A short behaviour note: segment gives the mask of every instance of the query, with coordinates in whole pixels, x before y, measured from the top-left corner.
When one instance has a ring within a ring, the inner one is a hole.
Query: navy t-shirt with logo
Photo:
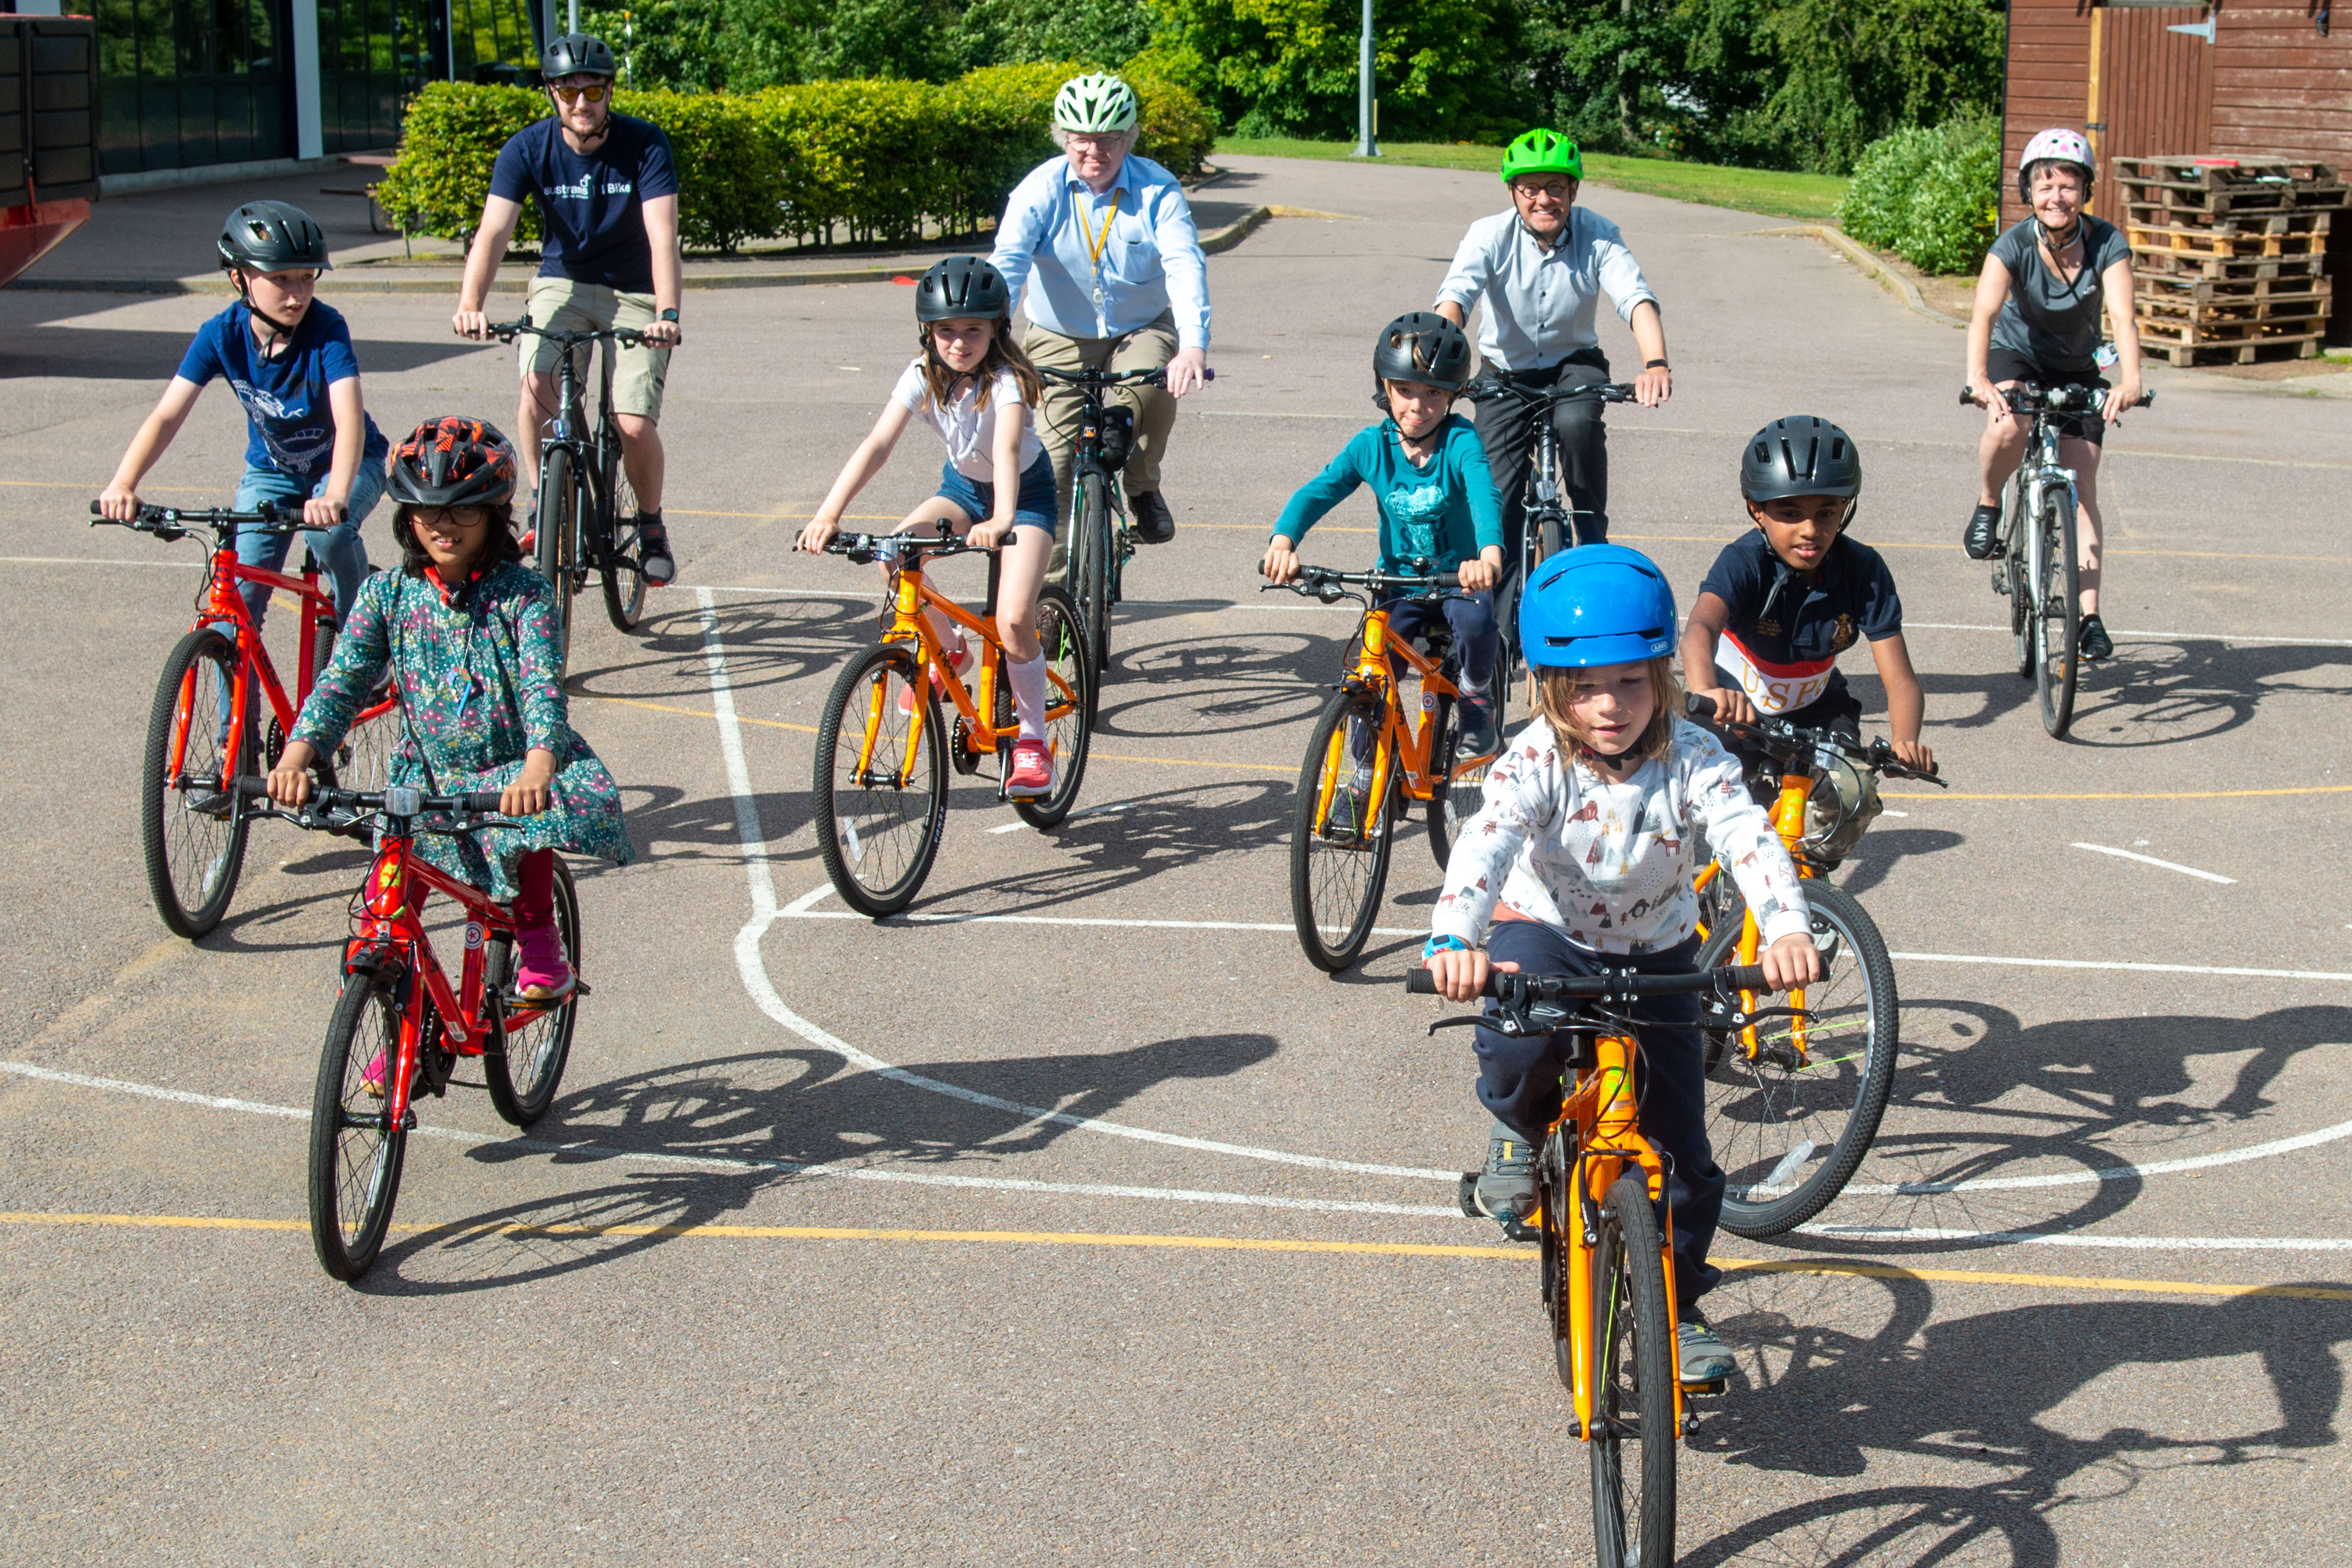
[[[1713,594],[1730,607],[1724,636],[1717,642],[1718,678],[1740,687],[1760,713],[1785,716],[1846,691],[1846,683],[1835,666],[1837,657],[1859,639],[1876,641],[1900,633],[1903,614],[1892,574],[1875,551],[1841,533],[1809,582],[1775,556],[1760,529],[1753,529],[1724,549],[1702,583],[1701,594]]]
[[[649,121],[614,113],[607,134],[587,153],[573,153],[552,115],[512,135],[496,157],[489,194],[517,203],[535,197],[545,235],[541,275],[609,287],[624,292],[650,293],[654,288],[651,248],[641,212],[646,199],[676,195],[679,187],[667,133]]]
[[[249,417],[247,464],[302,479],[322,479],[331,468],[335,432],[328,388],[360,374],[348,328],[340,312],[315,300],[275,358],[263,359],[250,327],[251,310],[241,300],[202,325],[186,352],[176,375],[201,387],[217,376],[227,382]],[[364,458],[382,466],[389,448],[385,437],[368,417]]]

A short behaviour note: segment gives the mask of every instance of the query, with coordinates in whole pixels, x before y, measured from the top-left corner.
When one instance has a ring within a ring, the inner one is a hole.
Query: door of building
[[[2095,138],[2101,163],[2093,210],[2112,220],[2122,216],[2113,195],[2114,158],[2202,154],[2211,146],[2212,68],[2211,13],[2207,7],[2169,4],[2116,4],[2112,1],[2095,13],[2088,119],[2104,129]]]

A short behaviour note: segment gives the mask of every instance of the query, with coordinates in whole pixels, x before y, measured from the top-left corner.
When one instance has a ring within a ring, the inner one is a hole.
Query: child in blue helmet
[[[1681,717],[1684,692],[1673,668],[1676,616],[1671,590],[1657,567],[1638,551],[1602,543],[1557,554],[1537,570],[1519,606],[1521,642],[1530,667],[1532,719],[1486,775],[1484,805],[1458,832],[1423,957],[1444,996],[1462,1003],[1478,996],[1491,969],[1591,975],[1605,965],[1652,973],[1691,973],[1698,952],[1696,846],[1710,843],[1758,916],[1763,944],[1759,960],[1776,988],[1813,982],[1822,971],[1801,886],[1790,857],[1745,785],[1740,766],[1708,732]],[[1649,998],[1632,1010],[1640,1026],[1640,1127],[1668,1158],[1683,1380],[1708,1382],[1729,1373],[1732,1359],[1696,1307],[1721,1273],[1706,1262],[1726,1185],[1706,1138],[1698,997]],[[1561,1076],[1575,1037],[1512,1037],[1483,1026],[1475,1031],[1479,1098],[1494,1118],[1487,1164],[1476,1185],[1478,1206],[1500,1220],[1517,1220],[1535,1205],[1534,1154],[1561,1107]]]

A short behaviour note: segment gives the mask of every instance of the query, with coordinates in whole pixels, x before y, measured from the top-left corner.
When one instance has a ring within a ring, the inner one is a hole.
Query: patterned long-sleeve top
[[[1671,948],[1694,935],[1700,910],[1692,886],[1701,835],[1729,870],[1758,921],[1765,943],[1810,930],[1810,917],[1793,862],[1743,782],[1740,766],[1705,730],[1677,720],[1668,752],[1648,761],[1623,784],[1610,784],[1571,758],[1539,716],[1515,741],[1485,779],[1485,805],[1461,827],[1433,914],[1432,933],[1479,943],[1499,900],[1524,915],[1562,930],[1571,942],[1591,951],[1629,955]]]

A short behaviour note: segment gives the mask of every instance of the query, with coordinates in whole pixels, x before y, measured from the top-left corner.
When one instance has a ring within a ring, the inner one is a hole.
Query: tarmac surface
[[[84,526],[87,508],[213,300],[1,293],[0,601],[12,630],[0,750],[0,1556],[35,1563],[1587,1563],[1588,1480],[1537,1313],[1534,1265],[1451,1210],[1453,1173],[1484,1152],[1466,1046],[1401,990],[1437,879],[1417,841],[1399,847],[1379,936],[1360,970],[1326,979],[1288,931],[1286,842],[1298,754],[1353,622],[1257,587],[1253,566],[1280,501],[1370,418],[1364,354],[1381,321],[1428,300],[1465,224],[1497,205],[1490,179],[1451,172],[1237,159],[1233,198],[1350,215],[1275,221],[1211,263],[1219,381],[1185,405],[1166,472],[1180,533],[1135,563],[1084,804],[1095,810],[1039,835],[968,782],[914,922],[857,921],[827,892],[808,819],[813,726],[836,668],[873,636],[871,576],[787,548],[910,352],[908,291],[884,283],[692,296],[665,417],[682,575],[632,637],[583,616],[572,716],[623,783],[638,862],[581,871],[591,997],[555,1110],[526,1137],[497,1120],[471,1073],[420,1110],[391,1245],[356,1289],[319,1271],[303,1222],[305,1110],[362,852],[263,824],[228,921],[196,944],[166,937],[146,900],[132,806],[157,666],[188,623],[195,550]],[[2005,605],[1958,552],[1980,416],[1956,407],[1962,342],[1770,219],[1599,190],[1664,301],[1677,393],[1664,409],[1612,411],[1615,536],[1654,552],[1685,599],[1740,519],[1733,454],[1768,417],[1818,411],[1857,436],[1870,475],[1857,529],[1894,563],[1949,795],[1906,785],[1842,873],[1898,952],[1904,1043],[1892,1110],[1853,1187],[1805,1235],[1717,1247],[1739,1267],[1706,1302],[1741,1364],[1682,1453],[1681,1561],[1701,1564],[2334,1564],[2352,1553],[2340,1417],[2352,1297],[2343,1157],[2352,1123],[2352,899],[2343,874],[2352,424],[2340,404],[2156,366],[2158,399],[2107,444],[2112,662],[2090,676],[2069,742],[2051,742],[2007,659]],[[346,300],[377,422],[513,410],[513,352],[455,341],[443,299]],[[242,417],[214,388],[152,479],[153,500],[223,502],[241,468]],[[936,456],[914,437],[856,510],[890,520],[930,492]],[[1354,500],[1307,541],[1308,560],[1363,564],[1371,512]],[[1846,671],[1875,716],[1880,690],[1858,657]]]

